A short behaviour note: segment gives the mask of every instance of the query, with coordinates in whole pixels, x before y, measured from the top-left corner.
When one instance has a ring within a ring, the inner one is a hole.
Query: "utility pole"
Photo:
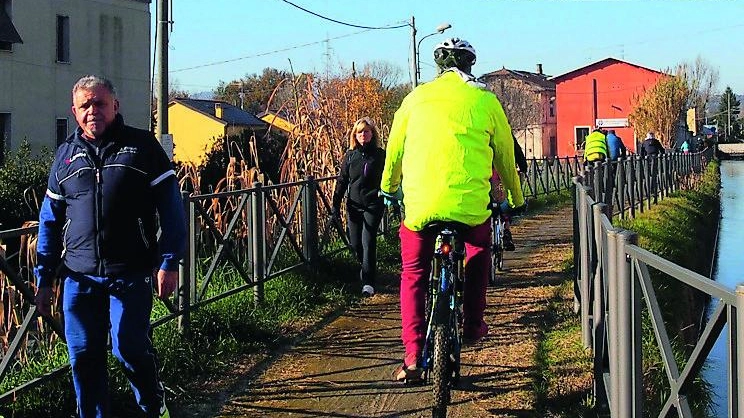
[[[157,84],[157,115],[156,138],[162,141],[162,135],[169,133],[168,122],[168,29],[169,17],[168,2],[171,0],[158,0],[157,7],[157,19],[158,17],[157,27],[156,59],[158,71]]]
[[[411,29],[411,35],[412,39],[411,46],[412,51],[410,64],[411,62],[412,84],[415,89],[418,85],[417,62],[417,53],[416,36],[415,17],[411,15],[411,21],[410,25]]]
[[[726,137],[727,142],[729,142],[730,138],[731,130],[732,126],[731,125],[731,107],[730,102],[731,94],[729,94],[727,89],[727,120],[728,118]]]

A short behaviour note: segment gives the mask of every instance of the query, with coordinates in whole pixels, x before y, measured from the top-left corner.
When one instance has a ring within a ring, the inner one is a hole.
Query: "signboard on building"
[[[602,128],[629,127],[628,118],[599,118],[595,120],[595,126],[598,128]]]

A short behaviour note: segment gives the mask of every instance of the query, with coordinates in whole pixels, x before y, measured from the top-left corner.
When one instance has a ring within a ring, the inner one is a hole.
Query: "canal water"
[[[744,259],[741,255],[741,250],[744,246],[744,186],[744,161],[721,161],[721,219],[719,230],[716,266],[712,278],[733,291],[738,284],[744,283]],[[727,344],[727,326],[708,357],[707,368],[705,372],[706,380],[713,385],[713,391],[717,405],[715,405],[713,417],[727,417],[728,388],[727,384],[728,378],[727,366],[729,359]]]

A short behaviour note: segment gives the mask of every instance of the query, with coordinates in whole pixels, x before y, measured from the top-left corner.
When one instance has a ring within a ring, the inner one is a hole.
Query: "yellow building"
[[[293,134],[297,129],[296,125],[290,122],[284,118],[275,113],[270,111],[266,111],[258,114],[256,116],[274,128],[277,128],[287,133]]]
[[[213,147],[217,139],[229,135],[237,135],[246,130],[250,130],[254,132],[265,131],[267,124],[252,114],[225,102],[212,100],[190,99],[175,99],[170,102],[168,107],[169,131],[173,135],[174,151],[174,161],[182,163],[187,162],[199,166],[203,163],[206,156]]]

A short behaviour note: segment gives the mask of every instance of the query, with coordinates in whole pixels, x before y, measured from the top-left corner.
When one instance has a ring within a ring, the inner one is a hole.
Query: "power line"
[[[336,23],[352,27],[373,30],[395,29],[409,26],[409,24],[403,24],[395,26],[376,27],[372,27],[353,24],[344,22],[327,17],[306,9],[287,0],[280,0],[296,8],[320,18]]]
[[[169,71],[169,73],[173,73],[219,65],[251,58],[259,57],[301,48],[319,44],[329,41],[357,35],[363,33],[368,32],[370,29],[365,30],[326,39],[288,47],[271,51],[225,60],[198,65],[190,67],[187,67]]]

